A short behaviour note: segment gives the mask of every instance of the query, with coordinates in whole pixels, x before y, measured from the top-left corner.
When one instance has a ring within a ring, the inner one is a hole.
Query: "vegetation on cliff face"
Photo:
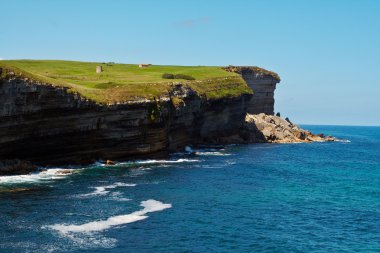
[[[162,96],[166,96],[175,84],[180,83],[193,89],[201,96],[211,99],[238,96],[242,94],[251,94],[252,90],[247,85],[238,73],[224,71],[221,67],[203,66],[157,66],[153,65],[145,68],[140,68],[135,64],[123,64],[67,61],[45,60],[9,60],[5,61],[0,61],[0,67],[2,70],[0,74],[1,78],[7,78],[18,77],[56,86],[66,87],[72,92],[77,92],[83,96],[94,101],[107,104],[114,103],[120,103],[132,100],[143,99],[154,99]],[[182,75],[194,77],[197,80],[170,80],[162,78],[164,73],[172,73],[175,75]],[[96,73],[96,66],[101,66],[103,71],[100,73]]]

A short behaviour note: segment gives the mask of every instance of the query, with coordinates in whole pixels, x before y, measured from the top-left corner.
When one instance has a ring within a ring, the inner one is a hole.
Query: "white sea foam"
[[[50,169],[49,169],[38,172],[25,175],[3,176],[0,177],[0,184],[9,184],[30,183],[40,183],[46,181],[62,179],[73,173],[78,170],[73,169],[54,168]]]
[[[113,189],[117,187],[133,187],[137,185],[137,184],[126,183],[118,182],[111,185],[104,186],[90,187],[95,189],[93,192],[85,194],[79,195],[83,197],[89,196],[100,195],[105,195],[111,192],[106,189]]]
[[[97,161],[99,162],[95,162],[94,165],[96,166],[105,167],[106,165],[107,164]]]
[[[111,195],[113,200],[120,201],[130,201],[131,199],[123,197],[122,196],[121,198],[122,194],[121,192],[113,192]]]
[[[231,154],[219,152],[217,151],[203,151],[205,152],[199,151],[198,153],[198,151],[194,153],[197,155],[212,156],[230,156]]]
[[[114,226],[126,224],[134,222],[148,218],[148,216],[142,216],[130,214],[126,215],[122,215],[116,216],[111,217],[106,220],[98,221],[91,222],[80,225],[62,225],[58,224],[50,226],[53,229],[58,231],[63,234],[66,234],[71,232],[78,233],[88,233],[100,231],[108,229]]]
[[[337,142],[350,143],[352,142],[350,140],[342,139],[337,139],[335,141]]]
[[[101,186],[97,187],[92,187],[95,188],[95,191],[91,192],[91,193],[79,195],[82,196],[86,196],[101,195],[105,195],[110,192],[106,190],[108,188]]]
[[[123,187],[133,187],[137,185],[138,184],[132,183],[126,183],[118,182],[114,184],[109,186],[106,186],[106,188],[110,188]]]
[[[199,162],[199,160],[193,159],[188,159],[180,158],[182,159],[172,160],[146,160],[138,161],[135,163],[142,164],[161,164],[180,163],[184,163]]]
[[[48,226],[47,227],[57,231],[64,235],[75,233],[89,233],[98,232],[109,229],[113,227],[134,222],[148,218],[147,213],[155,212],[164,210],[173,206],[170,204],[166,204],[156,200],[151,199],[143,201],[139,204],[144,208],[129,214],[123,215],[113,216],[105,220],[96,221],[90,222],[80,225],[73,225],[59,224]]]
[[[122,202],[126,201],[130,201],[133,199],[122,197],[116,197],[118,198],[114,198],[114,200]]]

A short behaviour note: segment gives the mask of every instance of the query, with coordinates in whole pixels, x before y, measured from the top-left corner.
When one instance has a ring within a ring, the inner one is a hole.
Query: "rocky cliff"
[[[58,87],[24,78],[4,78],[0,84],[0,159],[17,159],[28,160],[40,165],[78,163],[86,163],[101,159],[128,159],[159,155],[181,148],[185,145],[214,141],[218,138],[235,134],[240,130],[244,120],[252,94],[243,94],[239,96],[208,100],[197,94],[194,90],[180,84],[173,85],[169,95],[152,100],[142,100],[119,104],[106,105],[93,102],[63,87]]]
[[[248,85],[254,92],[254,96],[251,100],[247,109],[247,113],[254,114],[264,113],[268,115],[274,115],[274,93],[276,86],[280,81],[280,77],[275,73],[258,67],[240,66],[230,66],[225,68],[226,71],[233,72],[240,74]]]

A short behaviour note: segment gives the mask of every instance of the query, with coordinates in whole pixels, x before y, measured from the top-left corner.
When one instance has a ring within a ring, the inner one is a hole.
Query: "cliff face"
[[[226,98],[215,100],[207,100],[199,96],[192,90],[177,84],[173,89],[169,97],[163,97],[154,101],[139,101],[115,105],[100,105],[83,98],[77,94],[68,92],[66,88],[55,87],[20,78],[1,80],[0,87],[0,159],[24,159],[43,165],[52,164],[85,163],[100,159],[126,159],[137,158],[155,155],[162,155],[169,151],[175,150],[189,144],[217,141],[222,137],[237,134],[244,121],[247,108],[252,95],[246,94],[233,98]]]
[[[242,76],[250,88],[254,90],[254,95],[248,107],[247,112],[251,114],[255,114],[264,113],[268,115],[274,115],[274,92],[276,88],[276,85],[279,81],[271,76],[267,75],[263,75],[252,73],[243,73]]]
[[[277,73],[263,69],[258,67],[244,66],[229,66],[224,68],[226,71],[240,74],[250,88],[254,91],[254,95],[250,102],[248,107],[247,112],[251,114],[255,114],[264,113],[268,115],[274,115],[274,92],[276,88],[276,84],[280,82],[280,78]]]

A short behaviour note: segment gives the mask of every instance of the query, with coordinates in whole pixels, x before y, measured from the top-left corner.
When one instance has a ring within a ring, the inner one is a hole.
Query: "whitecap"
[[[113,199],[116,201],[125,202],[126,201],[130,201],[133,199],[122,197],[118,197]]]
[[[58,231],[63,234],[66,234],[71,232],[78,233],[85,233],[98,232],[104,230],[109,229],[114,226],[126,224],[134,222],[148,218],[148,216],[142,216],[130,214],[126,215],[122,215],[116,216],[111,217],[106,220],[96,221],[87,223],[80,225],[66,225],[58,224],[50,226],[50,228],[51,228]]]
[[[80,196],[84,197],[88,196],[101,195],[105,195],[111,192],[106,189],[113,189],[117,187],[133,187],[137,185],[138,184],[131,183],[127,183],[117,182],[111,185],[102,186],[92,187],[90,187],[95,189],[93,192],[85,194],[81,194]]]
[[[90,193],[79,195],[82,196],[89,196],[100,195],[104,195],[110,192],[106,190],[108,188],[101,186],[97,187],[92,187],[95,188],[95,191],[94,191]]]
[[[193,159],[189,159],[179,158],[181,159],[173,160],[148,160],[136,161],[136,163],[141,164],[159,164],[164,163],[162,164],[169,163],[184,163],[199,162],[199,160]]]
[[[116,191],[118,192],[113,192],[111,195],[113,200],[120,201],[131,201],[131,199],[123,197],[122,196],[122,192],[120,192]]]
[[[138,184],[133,183],[129,183],[115,182],[117,183],[112,184],[114,185],[106,186],[106,188],[110,188],[123,187],[133,187],[137,185]]]
[[[164,210],[173,206],[170,204],[166,204],[156,200],[150,199],[149,200],[143,201],[139,205],[143,207],[143,209],[129,214],[123,215],[112,216],[105,220],[94,221],[86,223],[79,225],[74,225],[58,224],[47,226],[47,227],[57,231],[62,234],[65,235],[72,233],[89,233],[98,232],[109,229],[113,227],[138,221],[148,218],[147,213],[155,212]]]
[[[213,156],[228,156],[232,155],[228,153],[224,153],[216,151],[208,151],[200,152],[202,151],[198,152],[198,151],[194,153],[197,155]]]
[[[104,163],[99,161],[97,162],[95,162],[94,165],[95,166],[103,167],[108,166]]]
[[[0,177],[0,184],[10,184],[31,183],[39,183],[48,181],[53,180],[62,179],[73,173],[78,170],[75,169],[57,168],[53,168],[49,169],[43,170],[42,171],[24,175],[1,176]]]

